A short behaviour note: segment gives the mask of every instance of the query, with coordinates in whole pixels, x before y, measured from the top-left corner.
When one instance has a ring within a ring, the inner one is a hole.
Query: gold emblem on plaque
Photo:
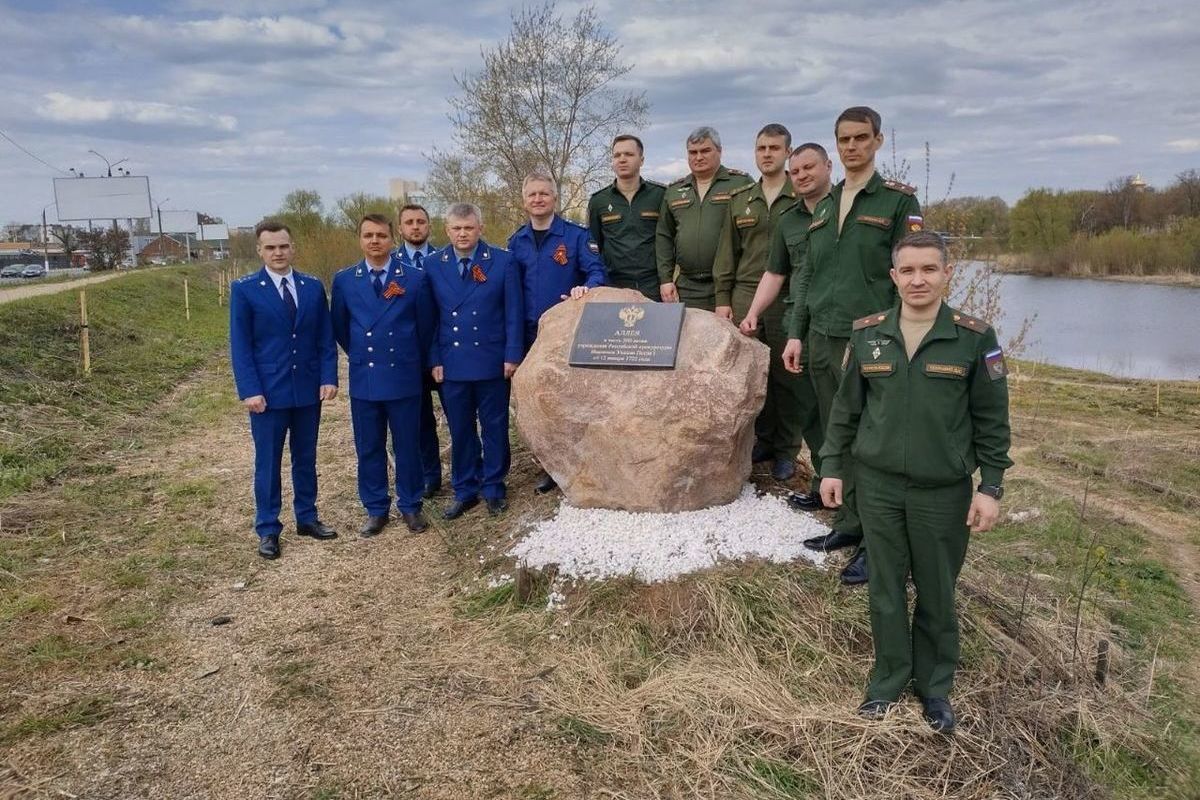
[[[645,315],[645,310],[639,306],[629,306],[619,310],[619,316],[626,328],[633,328]]]

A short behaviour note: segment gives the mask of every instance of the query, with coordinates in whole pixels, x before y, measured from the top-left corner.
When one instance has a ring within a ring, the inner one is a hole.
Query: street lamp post
[[[56,206],[56,202],[51,202],[43,207],[42,212],[43,253],[44,259],[44,268],[46,273],[49,274],[48,249],[48,232],[46,210],[51,206]]]
[[[156,207],[159,236],[159,253],[162,257],[164,248],[163,235],[164,237],[161,217],[161,205],[169,201],[170,198],[166,198],[158,203]]]
[[[89,149],[89,153],[97,156],[106,163],[107,171],[107,177],[113,177],[113,172],[112,171],[114,167],[129,160],[128,158],[123,158],[115,162],[111,162],[103,155],[93,149]],[[118,224],[115,218],[112,221],[114,233],[118,230]]]

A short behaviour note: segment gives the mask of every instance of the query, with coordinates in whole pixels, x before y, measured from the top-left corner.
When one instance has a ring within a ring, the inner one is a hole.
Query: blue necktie
[[[460,276],[465,282],[469,273],[468,266],[470,259],[466,257],[460,259],[459,264],[459,270]]]
[[[373,278],[372,280],[374,291],[377,297],[380,297],[382,293],[382,280],[383,270],[371,270]]]
[[[419,251],[415,251],[413,257],[413,261],[415,268],[422,269],[423,254]]]
[[[286,309],[289,318],[294,324],[297,313],[297,307],[293,296],[288,286],[288,279],[285,277],[281,279],[282,299]]]

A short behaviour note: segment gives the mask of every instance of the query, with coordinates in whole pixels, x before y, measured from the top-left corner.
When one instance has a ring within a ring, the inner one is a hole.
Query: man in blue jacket
[[[255,227],[258,254],[265,264],[262,269],[233,281],[230,288],[230,342],[232,369],[238,394],[248,412],[255,453],[254,493],[256,509],[255,528],[260,540],[258,554],[266,559],[280,557],[281,462],[285,438],[290,446],[296,534],[324,540],[338,535],[318,519],[316,503],[317,492],[316,451],[322,402],[337,395],[337,356],[325,291],[318,278],[291,269],[294,252],[289,227],[275,220],[264,220]]]
[[[440,400],[440,389],[427,371],[424,376],[425,386],[422,395],[420,445],[421,462],[424,479],[424,498],[431,498],[441,489],[442,479],[440,452],[433,398],[435,392]],[[395,252],[404,265],[424,269],[424,260],[437,251],[430,242],[430,218],[427,210],[419,204],[408,203],[401,207],[398,216],[401,241]]]
[[[510,237],[508,247],[520,269],[525,310],[524,341],[526,353],[536,337],[540,317],[551,307],[565,299],[578,299],[590,289],[606,284],[606,269],[597,245],[586,226],[566,220],[555,213],[558,199],[557,187],[552,177],[545,172],[535,171],[523,178],[522,201],[530,220]],[[535,489],[540,493],[551,491],[557,485],[552,477],[543,469]]]
[[[367,539],[380,533],[389,521],[390,502],[386,450],[388,429],[391,433],[395,465],[396,505],[408,529],[417,534],[428,527],[421,511],[424,486],[420,453],[420,419],[426,361],[432,339],[434,312],[424,271],[404,262],[393,252],[394,238],[392,221],[380,214],[366,214],[359,222],[359,242],[365,259],[335,275],[332,287],[332,318],[334,337],[348,356],[352,421],[356,451],[359,495],[368,516],[359,534]]]
[[[478,504],[481,494],[491,514],[499,514],[507,508],[505,479],[510,465],[509,430],[509,382],[524,354],[523,301],[517,265],[509,252],[481,240],[481,210],[469,203],[455,203],[446,211],[446,231],[451,244],[426,261],[427,273],[438,314],[437,331],[430,359],[434,379],[442,384],[443,400],[451,436],[451,474],[455,499],[444,511],[445,519],[454,519]]]

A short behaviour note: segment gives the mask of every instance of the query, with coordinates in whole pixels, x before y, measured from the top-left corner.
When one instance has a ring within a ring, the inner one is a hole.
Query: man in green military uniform
[[[721,144],[718,131],[703,125],[687,136],[687,154],[690,174],[673,182],[668,186],[660,212],[656,234],[656,254],[661,297],[664,302],[682,302],[690,308],[714,311],[713,262],[733,190],[754,183],[745,172],[724,167],[721,163]]]
[[[971,533],[991,530],[998,517],[1004,471],[1011,466],[1006,366],[994,330],[986,323],[957,311],[942,302],[950,276],[944,243],[935,232],[917,232],[894,246],[892,276],[901,300],[889,309],[857,320],[844,358],[845,374],[834,401],[822,453],[822,496],[830,506],[842,503],[848,455],[854,456],[859,508],[869,553],[869,602],[876,661],[859,714],[872,719],[883,716],[910,683],[922,703],[926,720],[937,731],[950,733],[956,720],[948,698],[960,653],[954,591]],[[906,585],[911,572],[917,599],[910,631]],[[971,479],[978,467],[981,483],[973,493]]]
[[[891,247],[908,233],[922,229],[923,223],[914,187],[882,178],[875,170],[875,154],[883,144],[880,115],[868,107],[849,107],[835,121],[836,145],[846,176],[814,210],[804,262],[794,284],[791,329],[784,356],[788,370],[800,371],[802,352],[806,348],[823,427],[827,427],[832,400],[842,375],[842,357],[849,339],[852,320],[895,302],[895,288],[889,277]],[[812,549],[831,550],[860,544],[863,531],[856,512],[852,464],[847,466],[844,504],[834,519],[832,533],[805,541]],[[861,548],[842,573],[842,582],[849,585],[867,582],[866,550]]]
[[[655,250],[655,236],[665,189],[663,184],[643,179],[640,173],[645,160],[643,142],[637,137],[627,133],[614,137],[611,151],[615,182],[592,194],[588,207],[588,222],[592,237],[597,244],[607,268],[607,281],[610,286],[636,289],[653,301],[661,300]]]
[[[768,257],[749,309],[740,322],[740,330],[747,335],[755,335],[759,328],[760,317],[764,317],[769,343],[772,339],[771,329],[782,330],[786,339],[792,308],[789,292],[792,277],[802,264],[813,208],[830,193],[832,164],[824,147],[812,141],[796,147],[788,158],[787,171],[793,191],[799,201],[782,213],[772,233]],[[824,508],[819,496],[820,470],[819,452],[823,442],[823,431],[812,382],[807,370],[802,367],[800,374],[792,374],[785,368],[781,352],[777,352],[772,343],[771,380],[775,378],[776,371],[793,378],[797,392],[795,405],[779,416],[778,423],[801,434],[809,447],[813,469],[812,483],[808,492],[792,492],[788,498],[789,504],[801,510],[810,511]]]
[[[773,122],[760,130],[755,139],[755,159],[761,174],[760,181],[732,190],[713,266],[713,282],[717,316],[739,323],[746,317],[765,269],[773,234],[781,217],[796,204],[796,197],[786,171],[791,142],[790,132],[782,125]],[[790,373],[782,365],[782,351],[787,339],[783,326],[784,305],[781,300],[769,306],[763,314],[756,335],[771,348],[766,402],[755,423],[756,441],[753,457],[754,462],[773,460],[772,477],[785,482],[793,477],[802,440],[800,409],[807,377]]]

